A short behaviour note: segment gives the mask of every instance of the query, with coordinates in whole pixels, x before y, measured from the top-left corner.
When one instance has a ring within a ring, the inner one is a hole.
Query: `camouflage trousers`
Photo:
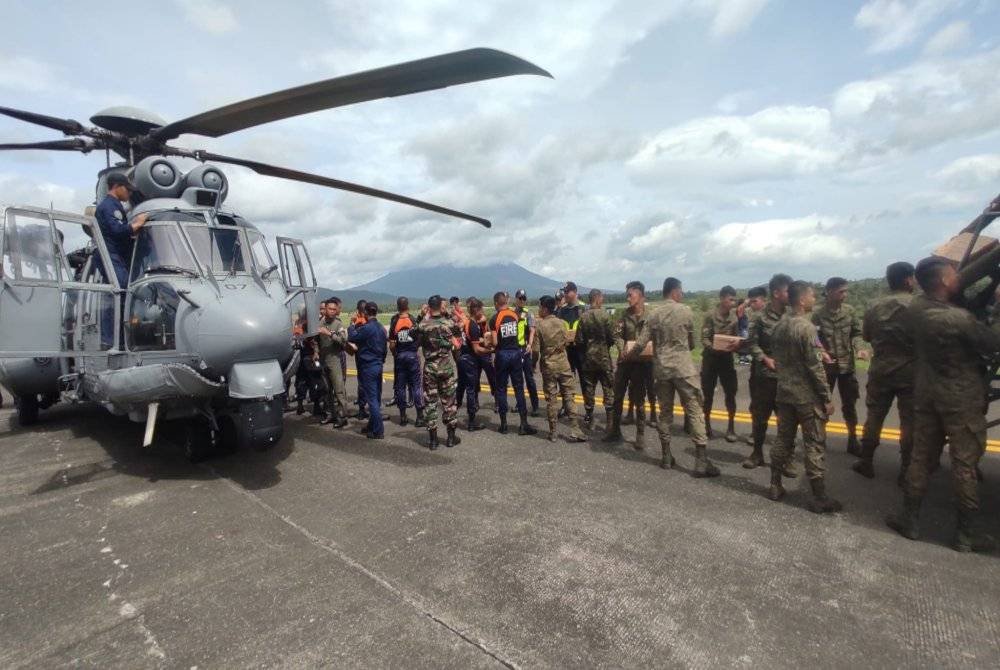
[[[613,405],[616,416],[621,416],[623,412],[626,390],[630,404],[640,415],[645,416],[644,403],[648,394],[651,409],[655,410],[656,401],[655,388],[652,376],[652,362],[621,361],[615,371],[613,395]]]
[[[575,425],[576,419],[574,404],[574,376],[571,369],[556,371],[546,370],[543,364],[542,373],[545,399],[547,404],[547,415],[550,428],[554,428],[557,421],[559,407],[557,401],[560,397],[563,406],[571,423]]]
[[[912,459],[907,470],[906,481],[906,494],[915,497],[921,497],[926,493],[932,463],[939,458],[945,441],[947,439],[951,461],[953,482],[959,507],[970,510],[979,510],[978,483],[976,473],[976,467],[985,451],[986,441],[986,419],[984,414],[973,411],[941,413],[933,409],[917,408],[914,413],[914,439]]]
[[[900,382],[893,383],[889,380],[883,380],[870,375],[866,388],[866,400],[867,414],[861,441],[865,457],[869,458],[880,443],[880,436],[884,422],[894,400],[896,401],[900,422],[900,446],[901,464],[905,471],[910,462],[913,448],[914,397],[912,383]]]
[[[771,469],[782,470],[786,469],[794,454],[796,432],[801,426],[805,455],[805,469],[807,477],[811,480],[824,478],[825,472],[825,426],[827,420],[821,408],[811,404],[791,404],[778,402],[776,406],[778,424],[776,440],[770,451]]]
[[[690,427],[690,436],[696,446],[707,446],[707,436],[704,415],[703,395],[697,376],[653,380],[660,409],[657,419],[657,429],[661,445],[665,450],[670,447],[671,435],[671,427],[674,421],[673,412],[675,393],[679,398],[684,409],[685,418]]]
[[[839,391],[841,403],[841,410],[846,423],[850,426],[858,424],[856,405],[860,395],[859,384],[855,372],[840,373],[835,366],[825,366],[828,383],[831,393],[835,390]]]
[[[428,429],[436,429],[439,415],[438,407],[440,402],[442,423],[447,427],[453,427],[457,425],[457,407],[456,402],[457,380],[455,367],[450,357],[442,362],[432,361],[425,363],[423,373],[424,417]]]
[[[603,405],[606,411],[612,409],[615,397],[613,375],[610,367],[598,367],[594,368],[585,366],[582,371],[581,378],[581,386],[586,410],[593,410],[595,403],[595,393],[598,383],[601,385],[603,396]]]

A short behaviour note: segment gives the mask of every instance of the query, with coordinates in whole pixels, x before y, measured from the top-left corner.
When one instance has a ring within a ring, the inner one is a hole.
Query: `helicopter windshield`
[[[137,237],[132,267],[131,282],[150,274],[175,274],[199,276],[198,268],[187,247],[177,223],[173,222],[162,223],[156,222],[140,228]]]
[[[216,273],[246,272],[247,265],[243,248],[243,239],[238,228],[221,228],[189,225],[185,227],[194,248],[197,259],[206,272]]]
[[[258,271],[262,274],[268,274],[277,268],[267,248],[263,235],[255,230],[246,230],[250,241],[251,254],[255,265]]]

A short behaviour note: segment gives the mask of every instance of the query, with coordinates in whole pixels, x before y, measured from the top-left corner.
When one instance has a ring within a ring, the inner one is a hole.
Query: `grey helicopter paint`
[[[106,151],[110,165],[97,176],[97,201],[107,193],[107,176],[114,171],[124,172],[137,187],[127,219],[149,215],[135,237],[127,286],[118,286],[106,243],[93,217],[30,207],[6,206],[0,209],[2,257],[0,280],[0,381],[16,398],[20,423],[33,424],[41,410],[55,402],[97,402],[111,412],[146,424],[144,444],[152,443],[157,420],[187,418],[189,455],[200,459],[222,448],[267,447],[281,439],[285,384],[299,363],[292,333],[315,334],[319,320],[315,276],[306,246],[299,240],[277,237],[275,259],[257,227],[224,207],[229,182],[216,163],[242,165],[260,174],[369,195],[490,226],[487,219],[383,190],[249,160],[174,147],[166,143],[184,133],[213,137],[313,111],[516,74],[551,75],[528,62],[496,50],[472,49],[339,77],[238,102],[169,124],[145,110],[117,107],[94,114],[91,128],[75,121],[0,106],[0,114],[63,132],[69,139],[0,145],[0,150]],[[193,158],[204,163],[184,173],[170,157]],[[125,160],[111,167],[111,152]]]

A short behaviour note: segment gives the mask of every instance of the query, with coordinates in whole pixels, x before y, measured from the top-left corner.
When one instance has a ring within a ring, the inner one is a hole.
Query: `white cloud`
[[[22,92],[29,92],[33,93],[48,92],[57,87],[58,79],[55,70],[51,65],[25,56],[8,56],[0,53],[0,87]]]
[[[1000,181],[1000,154],[982,154],[963,157],[955,160],[937,172],[936,177],[954,186],[970,188],[991,184],[996,186]]]
[[[924,48],[924,54],[935,56],[941,55],[959,48],[964,45],[968,45],[972,41],[973,35],[969,22],[964,20],[956,20],[943,27],[929,39]]]
[[[709,178],[724,182],[741,182],[762,179],[786,178],[815,173],[831,168],[840,160],[844,149],[843,142],[832,130],[830,112],[822,107],[769,107],[749,116],[722,116],[704,117],[664,130],[647,141],[628,161],[628,166],[640,180],[649,181],[673,177]]]
[[[770,0],[699,0],[697,3],[714,14],[711,24],[711,35],[716,38],[725,38],[746,30]]]
[[[232,8],[215,0],[176,0],[182,10],[188,23],[210,34],[222,34],[234,31],[238,28],[238,21]]]
[[[721,259],[738,258],[747,263],[764,261],[785,264],[805,265],[834,261],[842,261],[872,255],[871,249],[839,232],[845,224],[840,218],[812,214],[804,217],[783,219],[772,219],[753,222],[736,222],[724,224],[707,235],[704,253],[710,258]]]
[[[18,205],[38,207],[47,207],[51,205],[54,209],[76,213],[82,213],[85,205],[93,200],[92,192],[85,193],[71,187],[46,181],[32,179],[21,175],[0,173],[0,193],[2,193],[2,203],[8,205]]]
[[[874,40],[869,49],[875,53],[894,51],[912,43],[942,14],[959,4],[958,0],[869,0],[857,13],[854,20],[856,26],[872,33]]]

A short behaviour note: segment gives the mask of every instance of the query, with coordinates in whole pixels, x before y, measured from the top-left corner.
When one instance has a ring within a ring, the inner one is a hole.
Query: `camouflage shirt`
[[[627,307],[620,317],[616,320],[614,330],[614,338],[616,346],[620,352],[624,352],[624,346],[626,341],[635,341],[645,325],[650,312],[650,307],[645,305],[642,313],[635,315]]]
[[[578,340],[584,351],[583,369],[590,370],[612,369],[612,360],[609,349],[615,342],[611,320],[606,310],[602,309],[590,309],[582,315],[579,327]]]
[[[437,315],[422,319],[416,329],[419,342],[424,354],[424,366],[426,370],[437,373],[455,370],[455,364],[453,354],[454,342],[462,337],[462,328],[451,318],[444,315]]]
[[[320,324],[332,333],[328,336],[322,334],[318,335],[320,355],[324,357],[330,355],[339,356],[344,349],[348,338],[347,330],[338,316],[332,319],[323,319]]]
[[[539,340],[540,352],[540,362],[543,372],[557,372],[570,371],[570,366],[566,351],[569,334],[569,330],[567,322],[556,316],[551,314],[536,321],[536,336]]]
[[[778,374],[776,402],[799,405],[824,405],[831,402],[831,395],[822,361],[822,352],[816,345],[817,329],[806,314],[798,315],[788,312],[774,328],[771,337]]]
[[[782,317],[782,313],[775,312],[770,303],[763,310],[754,314],[749,327],[749,341],[750,351],[754,361],[754,373],[765,377],[777,378],[777,373],[763,365],[764,356],[774,358],[772,336],[774,328]]]
[[[980,322],[966,309],[921,295],[912,299],[906,314],[906,321],[913,335],[916,356],[915,369],[915,403],[917,408],[969,416],[970,420],[981,421],[986,408],[989,385],[986,361],[1000,354],[1000,321],[988,326]]]
[[[914,358],[913,337],[906,325],[906,312],[912,300],[912,294],[904,292],[894,292],[872,301],[865,313],[862,328],[862,337],[872,345],[873,357],[869,373],[869,377],[887,381],[891,380],[912,386]]]
[[[715,356],[723,358],[727,357],[732,358],[732,352],[714,351],[713,346],[713,339],[715,334],[734,336],[739,336],[739,326],[735,308],[730,310],[729,315],[723,316],[718,308],[717,308],[704,318],[701,331],[701,335],[703,350],[703,356]]]
[[[654,310],[646,312],[646,321],[636,340],[634,354],[638,355],[651,340],[653,342],[654,364],[654,379],[661,380],[688,378],[697,375],[691,353],[695,343],[692,310],[686,305],[667,299]]]
[[[840,374],[853,372],[855,368],[855,355],[861,343],[861,327],[857,314],[851,305],[843,304],[836,311],[825,305],[813,311],[812,316],[812,322],[816,325],[820,341],[833,360]]]

